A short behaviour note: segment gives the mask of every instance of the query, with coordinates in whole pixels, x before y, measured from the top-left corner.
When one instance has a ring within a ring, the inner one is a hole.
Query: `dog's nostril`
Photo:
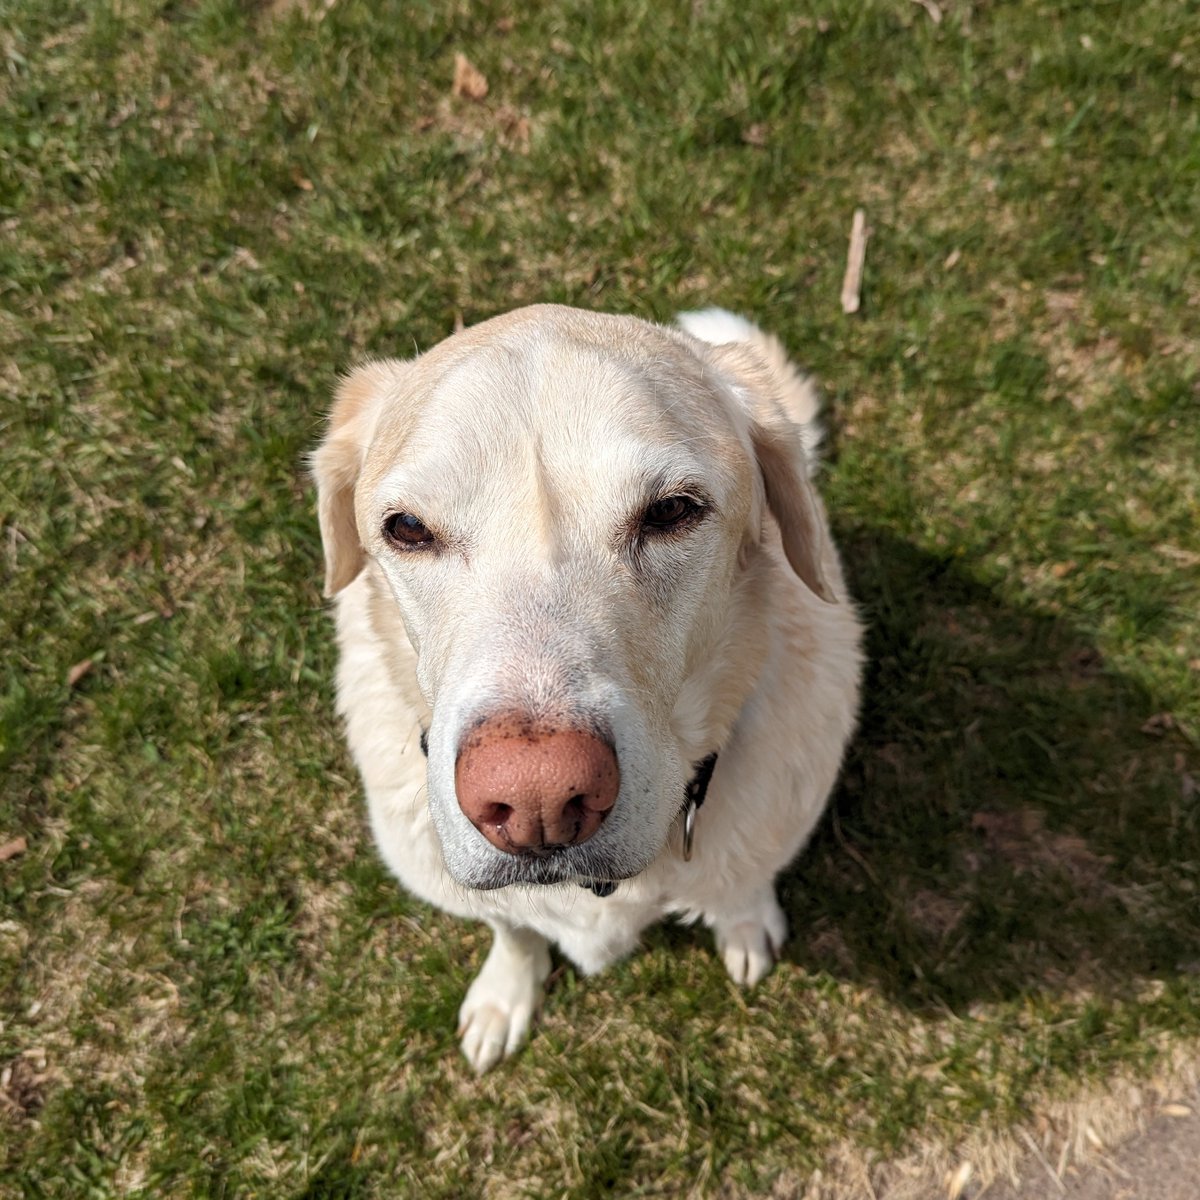
[[[485,806],[479,815],[480,823],[488,825],[498,829],[503,827],[511,816],[513,811],[510,805],[498,802],[494,802]]]
[[[580,793],[571,796],[564,806],[559,824],[561,829],[570,831],[570,836],[566,839],[568,843],[575,840],[584,826],[587,815],[587,806],[585,794]],[[606,811],[602,816],[608,816]]]

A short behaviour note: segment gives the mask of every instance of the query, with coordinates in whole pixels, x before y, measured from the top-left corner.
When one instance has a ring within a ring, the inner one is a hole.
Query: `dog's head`
[[[821,522],[808,484],[803,446],[772,392],[772,372],[743,345],[717,346],[636,320],[539,305],[464,330],[412,361],[369,362],[344,379],[314,465],[330,596],[364,571],[379,603],[396,606],[415,653],[417,683],[433,715],[428,731],[428,799],[449,872],[466,886],[623,879],[642,871],[660,853],[680,809],[693,763],[719,747],[746,699],[768,646],[756,607],[773,564],[761,548],[773,514],[790,567],[812,593],[829,598],[821,567]]]

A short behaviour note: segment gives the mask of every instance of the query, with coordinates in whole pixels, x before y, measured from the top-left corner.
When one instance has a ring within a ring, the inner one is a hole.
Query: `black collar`
[[[694,765],[693,776],[686,785],[684,800],[681,810],[685,822],[684,837],[684,860],[691,859],[692,822],[696,812],[704,803],[719,754],[715,751]],[[603,898],[613,894],[617,886],[617,881],[595,881],[579,885],[592,891],[596,896]]]
[[[696,810],[703,806],[719,754],[715,751],[694,765],[694,774],[686,786],[684,808],[691,804]]]

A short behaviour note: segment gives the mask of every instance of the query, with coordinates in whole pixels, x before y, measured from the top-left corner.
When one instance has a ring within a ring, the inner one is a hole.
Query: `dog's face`
[[[617,880],[639,873],[660,853],[681,807],[693,761],[717,747],[696,743],[707,719],[689,682],[712,669],[728,638],[741,576],[756,564],[767,503],[778,518],[792,569],[822,595],[817,524],[802,467],[802,450],[744,350],[713,346],[634,320],[539,306],[461,332],[414,361],[369,364],[344,380],[325,441],[314,457],[330,595],[345,586],[369,563],[368,584],[398,610],[415,653],[417,682],[433,716],[428,731],[428,801],[451,876],[465,886]]]

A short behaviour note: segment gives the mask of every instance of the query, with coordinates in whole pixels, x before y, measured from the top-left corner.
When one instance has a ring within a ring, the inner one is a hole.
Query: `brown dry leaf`
[[[530,143],[531,129],[529,118],[516,110],[508,107],[502,107],[495,116],[505,143],[523,153],[528,151]]]
[[[66,680],[68,687],[74,688],[85,677],[93,670],[95,664],[93,658],[87,658],[75,664],[69,669]]]
[[[22,836],[18,836],[1,845],[0,846],[0,862],[4,862],[25,852],[27,848],[27,840]]]
[[[488,95],[489,87],[486,77],[461,53],[456,53],[452,94],[456,97],[463,97],[476,101],[481,101]]]
[[[19,1055],[0,1071],[0,1112],[11,1119],[22,1120],[34,1117],[45,1103],[45,1084],[48,1078],[27,1055]]]
[[[1152,715],[1140,728],[1141,732],[1154,736],[1162,736],[1176,726],[1175,719],[1169,711]]]
[[[762,123],[755,123],[743,130],[741,136],[742,141],[747,144],[758,147],[766,145],[768,138],[768,130],[766,125]]]

